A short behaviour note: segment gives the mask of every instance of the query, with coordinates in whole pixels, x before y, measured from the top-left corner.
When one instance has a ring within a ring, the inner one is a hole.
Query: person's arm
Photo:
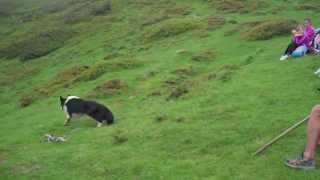
[[[303,45],[301,44],[305,43],[308,38],[308,35],[305,33],[301,38],[297,38],[296,40],[296,44],[299,45]]]

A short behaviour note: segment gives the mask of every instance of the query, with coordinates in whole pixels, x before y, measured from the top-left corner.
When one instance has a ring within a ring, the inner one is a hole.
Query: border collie
[[[109,125],[113,123],[114,122],[114,118],[112,113],[108,108],[103,105],[93,101],[84,100],[76,96],[68,96],[65,98],[60,96],[60,101],[62,110],[65,112],[67,119],[64,125],[66,126],[70,122],[71,118],[75,117],[79,115],[86,115],[92,118],[98,122],[97,127],[101,127],[103,123],[107,123]]]

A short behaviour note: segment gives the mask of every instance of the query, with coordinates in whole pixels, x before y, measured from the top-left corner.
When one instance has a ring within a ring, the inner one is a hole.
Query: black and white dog
[[[109,125],[113,123],[114,122],[114,118],[112,113],[108,108],[103,105],[93,101],[84,100],[76,96],[68,96],[64,98],[60,96],[60,100],[61,106],[65,113],[67,117],[65,124],[67,126],[71,119],[72,118],[79,115],[87,115],[89,116],[98,122],[97,127],[101,127],[103,123],[107,123]]]

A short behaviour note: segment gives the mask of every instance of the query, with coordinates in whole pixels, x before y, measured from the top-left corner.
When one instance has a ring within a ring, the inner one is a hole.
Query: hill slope
[[[288,31],[305,17],[312,17],[318,26],[320,22],[314,15],[319,8],[317,1],[289,0],[256,1],[224,0],[175,1],[165,0],[154,1],[142,0],[55,0],[51,1],[27,0],[23,2],[2,0],[0,4],[0,102],[0,173],[1,179],[303,179],[311,179],[319,176],[319,172],[304,173],[287,169],[282,164],[283,157],[298,154],[304,146],[304,129],[300,128],[259,157],[252,157],[251,153],[275,135],[307,114],[317,102],[319,82],[312,72],[320,65],[317,55],[284,62],[277,60],[290,39]],[[64,115],[59,106],[58,96],[68,94],[93,99],[105,104],[115,113],[116,123],[110,127],[95,128],[95,122],[86,117],[72,121],[70,126],[64,127]],[[67,136],[68,142],[59,144],[40,142],[45,133]]]

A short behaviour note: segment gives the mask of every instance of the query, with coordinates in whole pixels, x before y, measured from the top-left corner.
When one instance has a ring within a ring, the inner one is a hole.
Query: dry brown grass
[[[225,18],[217,16],[210,16],[210,18],[209,16],[207,20],[208,28],[207,26],[208,30],[213,30],[218,28],[224,25],[225,23],[226,25],[226,21]]]
[[[214,52],[207,50],[205,51],[204,51],[194,54],[191,59],[194,61],[199,62],[208,62],[214,60],[216,55],[215,54]]]
[[[62,47],[66,41],[73,37],[74,33],[70,30],[65,28],[53,28],[55,29],[50,29],[39,32],[30,32],[14,38],[14,39],[6,44],[2,44],[0,47],[0,57],[8,58],[9,59],[18,57],[23,60],[28,60],[44,56]]]
[[[246,7],[244,1],[240,0],[216,0],[211,2],[212,6],[216,8],[218,10],[222,12],[233,13],[243,13],[247,12]]]
[[[0,86],[12,86],[16,83],[25,79],[29,77],[29,76],[33,76],[37,74],[39,71],[39,69],[31,67],[23,66],[16,66],[12,67],[9,67],[3,70],[0,74],[1,78],[0,79]]]
[[[83,72],[90,67],[87,66],[74,66],[63,70],[59,72],[52,78],[46,83],[40,85],[35,87],[32,91],[26,93],[22,93],[21,97],[19,101],[21,107],[26,107],[30,105],[35,101],[41,98],[46,97],[53,94],[58,90],[61,88],[66,87],[75,82],[75,81],[79,76]]]
[[[88,94],[88,97],[95,97],[108,96],[112,96],[117,95],[125,91],[128,87],[128,86],[124,81],[117,79],[112,80],[108,81],[101,85],[96,87],[95,89]]]
[[[144,30],[142,37],[143,41],[148,42],[158,40],[165,38],[175,36],[195,29],[199,29],[204,26],[203,25],[201,21],[191,18],[172,18],[174,19],[169,19],[161,22],[161,23],[149,27]]]
[[[275,36],[283,35],[287,35],[290,34],[291,30],[297,25],[297,22],[292,20],[270,20],[266,21],[260,22],[255,22],[248,27],[253,26],[247,31],[243,31],[242,36],[243,39],[248,40],[265,40],[270,39]]]
[[[300,4],[296,6],[295,9],[295,10],[302,11],[312,11],[319,12],[320,10],[320,5],[318,4]]]
[[[214,72],[209,74],[207,78],[209,79],[207,80],[218,80],[223,82],[227,82],[227,81],[231,80],[232,77],[235,72],[240,69],[240,66],[238,65],[225,65],[221,67],[218,70]]]

